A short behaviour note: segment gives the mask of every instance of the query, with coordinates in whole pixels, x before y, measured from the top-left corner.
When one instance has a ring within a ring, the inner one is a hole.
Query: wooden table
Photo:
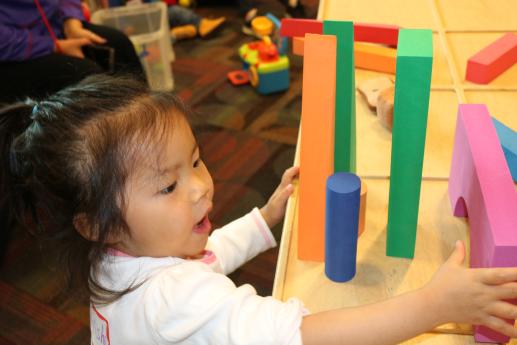
[[[350,20],[359,22],[393,24],[408,28],[429,28],[433,30],[434,42],[434,59],[419,215],[415,256],[413,260],[385,256],[391,146],[391,133],[384,128],[360,96],[356,94],[357,138],[357,172],[368,185],[366,221],[366,229],[358,242],[357,273],[354,279],[346,283],[334,283],[325,277],[323,263],[297,260],[297,191],[289,201],[285,220],[273,292],[274,297],[285,300],[291,297],[300,298],[312,312],[366,304],[384,299],[423,286],[450,254],[457,239],[463,239],[468,246],[468,223],[464,219],[452,217],[447,189],[458,103],[485,103],[493,116],[512,128],[517,129],[517,65],[513,67],[487,85],[476,85],[464,79],[467,59],[479,50],[506,32],[517,32],[517,2],[512,0],[405,0],[382,1],[320,0],[319,19]],[[474,344],[471,326],[451,324],[442,327],[435,333],[424,334],[403,344]],[[359,69],[356,72],[356,86],[362,81],[383,74]],[[465,335],[442,334],[451,332]],[[385,7],[388,2],[392,7]]]

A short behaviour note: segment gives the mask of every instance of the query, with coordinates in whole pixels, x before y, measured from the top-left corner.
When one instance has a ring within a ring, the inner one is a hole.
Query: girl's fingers
[[[489,268],[487,269],[482,269],[481,277],[481,281],[486,284],[492,285],[496,285],[508,283],[513,282],[517,282],[517,268]]]
[[[517,306],[505,301],[497,301],[489,308],[487,308],[487,312],[494,316],[498,318],[505,319],[511,319],[513,320],[517,318]]]
[[[295,166],[288,169],[286,169],[283,175],[281,180],[281,184],[286,184],[291,183],[294,178],[299,172],[299,167],[298,167]]]
[[[510,324],[499,318],[494,316],[490,316],[484,324],[486,326],[496,331],[512,338],[513,338],[517,337],[517,328],[513,328],[513,324],[514,323]]]
[[[511,299],[517,299],[517,282],[509,282],[511,283],[506,283],[501,285],[497,287],[498,291],[497,297],[500,299],[510,300]],[[517,319],[517,314],[516,317]]]
[[[106,39],[105,39],[98,35],[90,31],[88,31],[88,37],[91,41],[95,43],[100,44],[106,43]]]

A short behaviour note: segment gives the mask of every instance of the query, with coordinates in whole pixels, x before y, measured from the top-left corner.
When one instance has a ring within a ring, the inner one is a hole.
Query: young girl
[[[200,156],[198,146],[187,121],[190,111],[176,98],[168,93],[150,91],[142,85],[129,79],[95,76],[39,102],[29,100],[3,110],[0,117],[1,163],[1,228],[6,229],[20,222],[43,232],[51,233],[68,244],[70,272],[76,274],[91,291],[91,344],[302,344],[394,344],[449,321],[485,325],[513,337],[517,337],[517,330],[503,320],[517,317],[517,307],[503,300],[517,299],[517,268],[469,269],[463,267],[464,247],[460,242],[449,259],[426,287],[376,304],[309,315],[297,298],[282,302],[269,297],[259,297],[250,285],[236,287],[226,275],[257,254],[276,245],[269,229],[281,220],[298,168],[287,169],[278,187],[266,205],[209,234],[211,230],[209,215],[212,206],[213,182]]]

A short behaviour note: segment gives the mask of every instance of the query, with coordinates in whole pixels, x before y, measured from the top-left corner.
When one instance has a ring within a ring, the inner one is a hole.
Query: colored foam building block
[[[481,104],[463,104],[459,106],[455,136],[449,183],[449,196],[454,215],[469,218],[470,232],[470,267],[517,267],[517,196],[495,128],[485,105]],[[508,337],[484,327],[475,327],[475,340],[481,342],[508,342]],[[513,321],[508,320],[513,326]]]
[[[292,42],[292,52],[294,55],[303,56],[304,54],[304,37],[293,37]]]
[[[323,24],[321,21],[309,19],[300,19],[286,18],[281,20],[280,35],[287,37],[304,37],[308,33],[318,34],[322,34],[323,30]]]
[[[354,40],[360,42],[365,42],[382,44],[392,46],[397,46],[400,27],[392,25],[360,23],[354,23]],[[281,20],[280,35],[288,37],[304,37],[306,33],[323,34],[323,22],[319,20],[286,18]]]
[[[358,176],[352,173],[338,172],[328,177],[326,184],[326,207],[325,230],[325,274],[331,280],[337,282],[345,282],[353,278],[356,272],[356,264],[357,248],[361,182]]]
[[[517,63],[517,35],[512,33],[508,33],[484,48],[467,60],[466,80],[476,83],[483,84],[487,84],[514,64]]]
[[[361,236],[365,229],[366,214],[366,210],[367,204],[366,205],[367,193],[367,187],[366,183],[362,180],[361,181],[360,202],[359,216],[358,235],[359,236]]]
[[[334,122],[336,79],[336,36],[322,35],[307,34],[305,41],[305,50],[303,67],[302,103],[300,150],[299,196],[298,225],[298,258],[304,260],[324,261],[325,201],[325,185],[327,177],[334,173]]]
[[[387,255],[396,257],[413,258],[416,236],[423,160],[429,102],[433,55],[432,36],[432,30],[401,29],[399,33],[395,87],[394,114],[390,176],[390,184],[386,249]]]
[[[334,156],[334,172],[355,172],[356,168],[356,125],[355,102],[355,81],[353,45],[354,30],[352,22],[342,21],[324,21],[323,26],[323,33],[326,35],[333,35],[337,37],[336,77],[336,94],[340,96],[335,99],[335,113]]]
[[[400,27],[395,25],[376,24],[360,23],[354,23],[354,40],[358,42],[367,42],[374,43],[383,44],[396,47],[398,43],[398,36]]]
[[[359,68],[394,74],[396,73],[396,65],[397,49],[376,45],[363,43],[354,43],[355,66]]]
[[[396,74],[396,49],[376,45],[361,43],[354,43],[354,61],[355,67],[365,69],[387,73]],[[293,54],[303,56],[303,47],[304,37],[293,37],[292,49]]]
[[[505,156],[507,163],[509,169],[514,182],[517,182],[517,133],[494,118],[492,118],[497,133]]]

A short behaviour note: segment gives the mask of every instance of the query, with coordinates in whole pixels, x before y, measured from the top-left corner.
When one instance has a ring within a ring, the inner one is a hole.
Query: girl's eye
[[[193,166],[194,168],[198,167],[201,161],[201,158],[199,158],[194,162]]]
[[[161,194],[169,194],[171,193],[175,190],[177,183],[178,182],[174,182],[174,183],[165,188],[160,191]]]

